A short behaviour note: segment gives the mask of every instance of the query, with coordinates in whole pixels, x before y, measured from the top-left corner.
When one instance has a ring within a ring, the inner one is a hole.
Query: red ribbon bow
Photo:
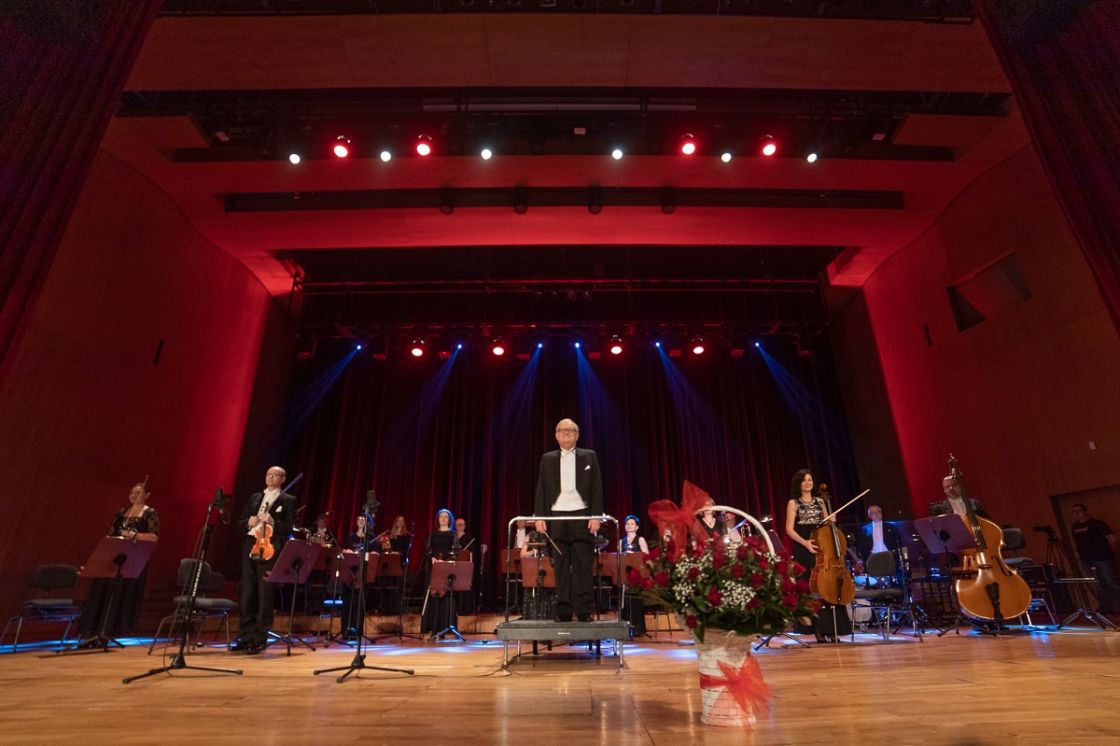
[[[730,695],[744,712],[750,715],[755,708],[760,712],[769,712],[771,691],[763,679],[761,670],[756,659],[747,653],[742,667],[737,670],[732,666],[722,661],[717,662],[724,675],[723,678],[701,674],[700,685],[702,689],[727,688],[720,696]]]
[[[678,552],[684,548],[689,535],[695,536],[701,544],[707,543],[709,537],[702,529],[695,515],[711,498],[705,491],[685,479],[683,486],[681,506],[679,507],[670,500],[657,500],[649,505],[648,514],[658,527],[660,533],[669,532]]]

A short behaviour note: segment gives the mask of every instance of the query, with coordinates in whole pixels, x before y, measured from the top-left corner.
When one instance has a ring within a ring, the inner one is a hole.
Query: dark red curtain
[[[570,415],[581,425],[580,445],[597,450],[603,470],[606,510],[620,519],[632,512],[642,517],[646,536],[655,533],[646,520],[646,505],[659,498],[679,499],[684,478],[707,489],[719,501],[782,521],[792,472],[807,465],[848,495],[855,484],[853,459],[827,352],[804,358],[791,349],[771,353],[788,376],[784,391],[757,349],[733,360],[725,352],[673,360],[652,348],[591,361],[567,345],[552,345],[530,360],[496,359],[485,350],[469,349],[452,361],[396,359],[381,362],[355,355],[330,384],[329,357],[320,347],[320,366],[304,373],[304,381],[284,418],[294,437],[289,447],[271,449],[292,475],[304,472],[304,483],[298,490],[309,523],[319,511],[333,510],[331,527],[348,532],[368,489],[375,488],[383,509],[377,530],[383,530],[397,513],[407,516],[421,542],[431,530],[435,510],[445,506],[468,521],[469,530],[492,549],[487,571],[492,574],[509,518],[530,512],[540,454],[555,447],[554,423]]]
[[[11,350],[43,282],[104,133],[144,38],[163,0],[86,0],[79,2],[36,0],[29,2],[5,3],[0,20],[0,231],[0,381],[6,371]]]
[[[1036,148],[1086,258],[1118,330],[1120,326],[1120,167],[1116,164],[1120,153],[1120,4],[1114,0],[972,0],[1010,80]]]

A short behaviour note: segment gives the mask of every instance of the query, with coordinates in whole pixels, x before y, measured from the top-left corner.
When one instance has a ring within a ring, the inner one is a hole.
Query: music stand
[[[447,634],[452,634],[461,641],[466,640],[456,627],[457,613],[454,592],[471,591],[473,576],[473,561],[450,561],[433,560],[431,566],[431,575],[429,583],[429,592],[434,593],[445,593],[450,602],[450,617],[448,626],[438,632],[433,632],[428,639],[434,640]]]
[[[377,641],[365,634],[366,626],[366,612],[362,595],[363,584],[359,589],[359,580],[362,570],[362,558],[360,552],[346,551],[339,555],[338,566],[338,581],[345,588],[344,592],[350,594],[350,616],[360,615],[360,622],[355,626],[358,630],[358,635],[364,638],[369,644],[373,644]],[[376,553],[368,553],[365,570],[367,577],[371,572],[376,576],[379,566]],[[340,619],[342,643],[346,645],[352,644],[346,637],[345,633],[349,626],[350,618]],[[362,603],[360,607],[358,601]]]
[[[79,577],[110,579],[110,592],[103,611],[98,633],[55,653],[70,653],[85,648],[92,648],[83,652],[110,652],[109,644],[122,648],[124,644],[107,634],[108,623],[115,613],[123,580],[137,578],[145,567],[156,545],[156,541],[123,538],[116,536],[105,536],[98,542],[86,563],[79,572]]]
[[[336,678],[336,683],[343,683],[351,674],[365,669],[369,669],[413,675],[415,671],[408,669],[367,665],[362,650],[362,641],[365,634],[359,634],[354,658],[348,666],[334,667],[312,671],[314,676],[329,672],[342,671],[346,672]],[[369,549],[370,534],[374,525],[374,515],[380,506],[374,491],[370,490],[367,494],[367,501],[363,508],[367,530],[358,555],[360,564],[358,572],[351,577],[364,579],[367,572],[367,559],[370,554]],[[364,628],[365,600],[365,585],[363,581],[359,586],[359,605],[362,611]]]
[[[293,639],[314,652],[314,647],[303,638],[293,638],[292,631],[295,604],[300,586],[305,584],[321,553],[322,546],[301,540],[291,540],[286,542],[275,562],[273,567],[266,577],[266,582],[277,585],[294,584],[289,613],[287,633],[278,638],[287,644],[287,655],[290,656]]]
[[[949,555],[966,550],[979,548],[966,523],[956,513],[914,520],[913,526],[930,551],[943,555],[951,578],[952,576],[952,562]],[[955,601],[956,611],[952,628],[959,634],[960,623],[965,618],[961,612],[959,601]],[[938,632],[938,637],[944,636],[951,629],[947,628]],[[954,596],[956,582],[951,582]]]
[[[403,640],[404,592],[406,583],[405,576],[406,563],[400,552],[388,551],[379,555],[379,577],[384,578],[399,578],[397,587],[392,590],[398,594],[398,641]]]

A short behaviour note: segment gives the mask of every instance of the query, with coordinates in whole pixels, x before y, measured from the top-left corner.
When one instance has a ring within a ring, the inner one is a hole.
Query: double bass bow
[[[954,582],[959,605],[969,616],[1001,625],[1006,620],[1020,616],[1029,608],[1032,596],[1027,582],[1005,563],[1002,557],[1003,532],[997,524],[976,514],[972,501],[965,489],[963,477],[958,468],[958,461],[951,453],[948,460],[950,475],[959,486],[966,509],[966,515],[961,516],[977,547],[961,550],[962,571],[966,575]]]
[[[810,577],[810,591],[832,605],[846,605],[852,602],[855,596],[855,583],[846,563],[847,545],[846,537],[836,526],[833,520],[838,513],[871,491],[865,490],[835,511],[831,511],[827,484],[820,483],[820,497],[824,503],[826,511],[830,511],[823,519],[818,528],[812,533],[811,538],[818,548],[815,558],[815,564]]]

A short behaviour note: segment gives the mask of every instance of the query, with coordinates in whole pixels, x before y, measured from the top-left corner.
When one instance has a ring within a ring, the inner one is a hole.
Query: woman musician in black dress
[[[458,536],[454,529],[454,517],[449,509],[443,508],[438,511],[435,517],[435,529],[428,537],[425,559],[425,571],[426,584],[429,588],[426,601],[426,605],[421,622],[421,634],[436,634],[451,626],[457,626],[457,618],[453,619],[452,614],[453,603],[451,595],[442,590],[431,591],[430,584],[433,562],[455,560],[459,551]]]
[[[634,589],[627,586],[620,601],[621,611],[621,618],[630,622],[631,637],[646,635],[644,598]],[[624,554],[631,554],[640,553],[646,556],[649,552],[649,548],[645,538],[638,535],[640,521],[638,517],[632,514],[627,516],[624,522],[625,534],[620,541],[620,552]]]
[[[129,495],[130,506],[122,509],[115,515],[107,535],[129,539],[156,541],[160,532],[160,523],[157,511],[147,503],[150,493],[143,482],[132,485]],[[132,635],[136,632],[147,572],[146,566],[137,578],[121,580],[118,596],[105,627],[105,634],[111,637]],[[79,638],[95,637],[99,632],[111,593],[113,578],[93,579],[83,605],[79,622]]]

